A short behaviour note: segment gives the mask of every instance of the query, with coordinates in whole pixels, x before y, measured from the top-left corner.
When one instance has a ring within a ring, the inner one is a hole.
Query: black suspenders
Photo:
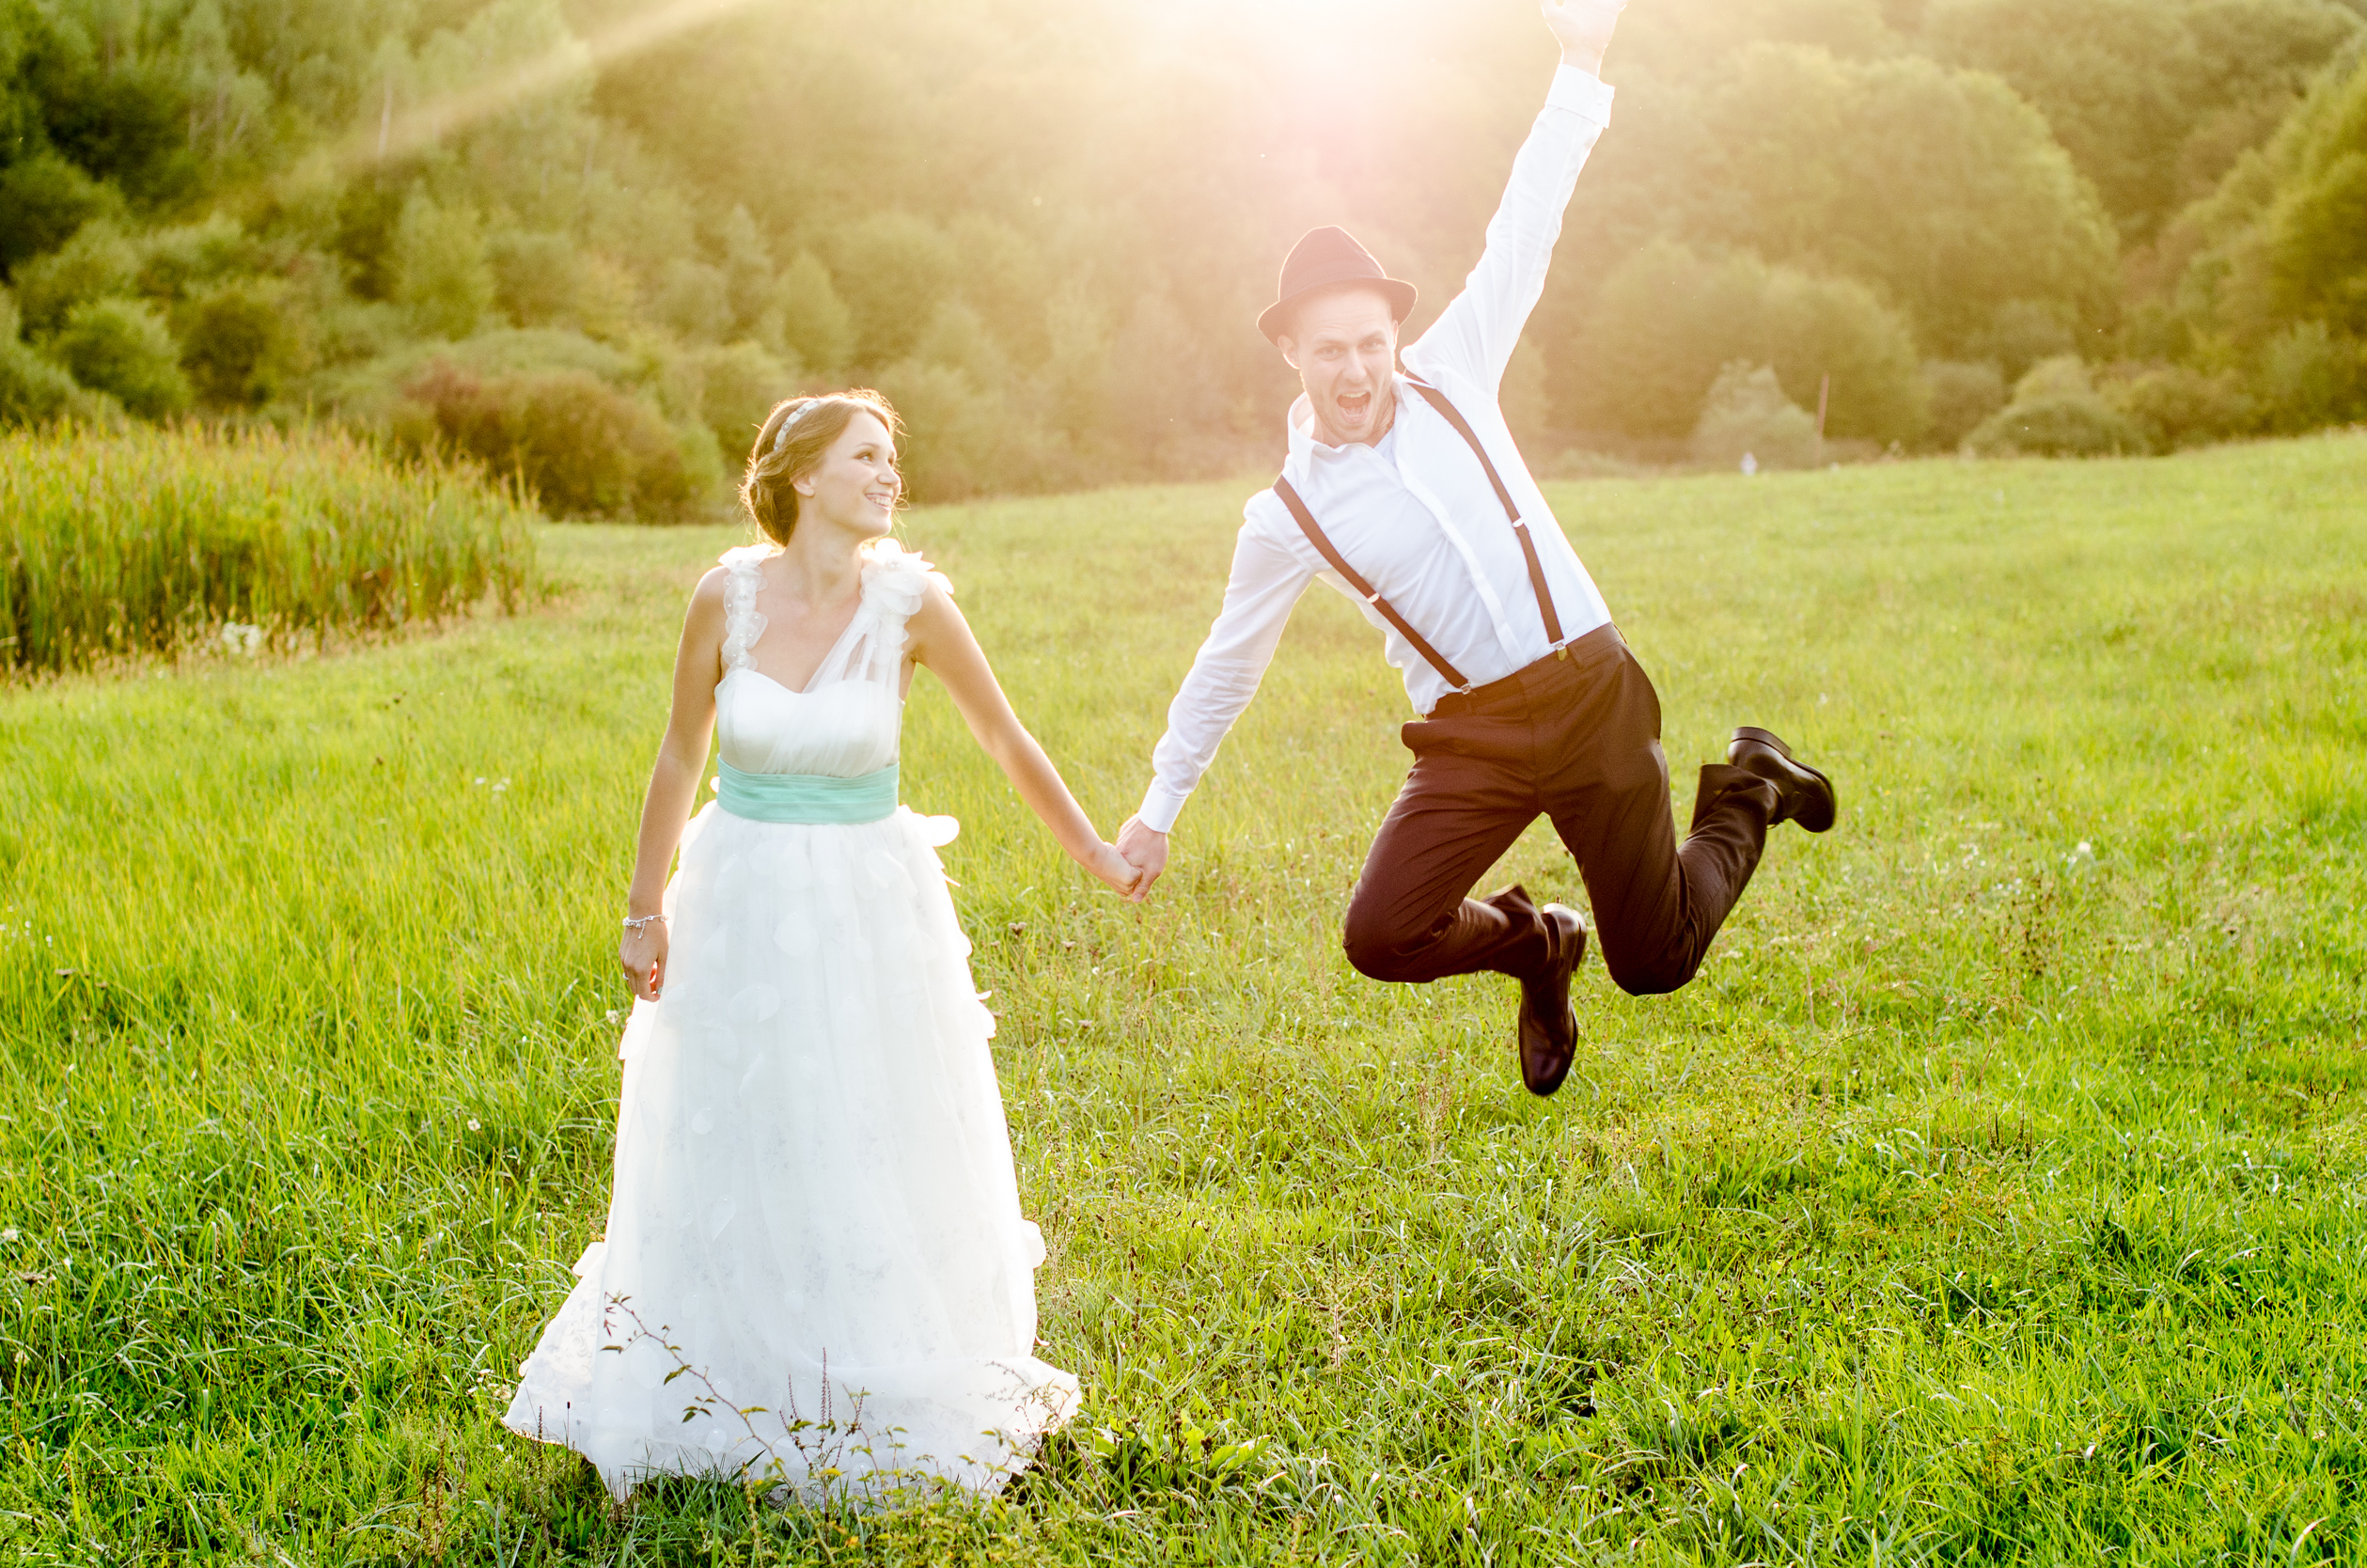
[[[1352,590],[1372,606],[1456,691],[1467,690],[1471,683],[1425,639],[1339,553],[1287,478],[1278,478],[1275,489],[1311,544]],[[1477,456],[1518,538],[1549,641],[1558,652],[1565,640],[1529,528],[1521,516],[1510,492],[1475,431],[1448,398],[1435,387],[1408,376],[1406,382],[1457,431]]]

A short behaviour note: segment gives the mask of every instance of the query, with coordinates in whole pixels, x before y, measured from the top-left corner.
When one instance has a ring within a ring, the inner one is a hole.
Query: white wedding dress
[[[617,1497],[656,1475],[710,1474],[757,1482],[807,1498],[883,1507],[947,1483],[993,1492],[1075,1410],[1076,1379],[1036,1357],[1033,1271],[1044,1255],[1037,1227],[1023,1219],[983,1007],[936,853],[954,824],[902,809],[866,823],[757,821],[715,802],[691,822],[666,897],[671,951],[661,1001],[637,1003],[626,1027],[613,1187],[605,1233],[575,1264],[577,1282],[522,1369],[507,1425],[586,1454]],[[859,779],[896,762],[901,721],[904,629],[932,575],[927,562],[885,540],[865,547],[859,610],[807,689],[792,692],[755,668],[762,547],[728,551],[727,632],[716,700],[721,759],[745,774]]]

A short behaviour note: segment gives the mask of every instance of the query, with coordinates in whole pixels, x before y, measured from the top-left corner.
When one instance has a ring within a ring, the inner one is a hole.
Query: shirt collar
[[[1315,462],[1341,462],[1350,453],[1350,447],[1334,447],[1317,440],[1313,434],[1314,423],[1310,400],[1303,391],[1292,404],[1287,419],[1288,457],[1285,470],[1305,474]],[[1396,410],[1392,431],[1401,427],[1414,400],[1409,391],[1407,378],[1401,372],[1392,372]]]

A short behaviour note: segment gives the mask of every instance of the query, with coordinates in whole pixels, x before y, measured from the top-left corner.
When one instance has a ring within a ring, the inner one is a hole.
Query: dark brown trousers
[[[1549,658],[1470,694],[1445,698],[1430,717],[1405,724],[1402,737],[1417,760],[1371,849],[1347,915],[1343,942],[1353,965],[1375,980],[1421,981],[1484,970],[1521,976],[1544,960],[1547,940],[1541,916],[1516,888],[1482,902],[1466,895],[1539,814],[1548,815],[1579,867],[1591,902],[1596,942],[1614,982],[1633,996],[1670,993],[1689,981],[1758,864],[1777,798],[1773,786],[1739,769],[1716,763],[1701,769],[1691,832],[1681,846],[1675,837],[1657,694],[1614,628],[1607,626],[1569,645],[1567,658]]]

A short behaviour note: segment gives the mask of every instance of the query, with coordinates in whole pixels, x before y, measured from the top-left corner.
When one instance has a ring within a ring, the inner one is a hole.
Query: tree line
[[[1247,0],[1179,9],[1134,0],[0,0],[0,418],[335,420],[406,447],[459,450],[528,480],[557,511],[661,518],[712,510],[768,404],[795,387],[878,384],[912,417],[912,483],[923,498],[1223,473],[1275,459],[1292,379],[1251,325],[1290,241],[1315,223],[1344,223],[1425,294],[1417,331],[1472,263],[1510,158],[1544,92],[1552,52],[1528,6],[1375,1],[1329,36]],[[1948,449],[2136,452],[2367,416],[2367,0],[1655,0],[1626,17],[1610,66],[1619,103],[1571,211],[1552,285],[1505,389],[1524,447],[1548,471],[1600,451],[1654,460]]]

